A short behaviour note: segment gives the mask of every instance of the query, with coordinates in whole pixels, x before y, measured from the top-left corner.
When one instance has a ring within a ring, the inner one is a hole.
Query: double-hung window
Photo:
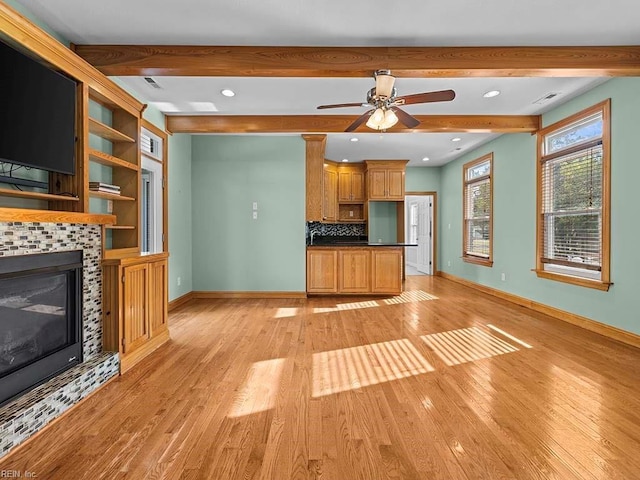
[[[538,185],[537,216],[537,276],[604,290],[609,288],[609,240],[610,157],[609,153],[610,133],[610,101],[605,101],[541,130],[538,135],[538,155],[537,178]]]
[[[463,166],[463,217],[464,221],[463,232],[463,260],[469,262],[487,266],[492,266],[492,179],[493,154],[490,153]]]

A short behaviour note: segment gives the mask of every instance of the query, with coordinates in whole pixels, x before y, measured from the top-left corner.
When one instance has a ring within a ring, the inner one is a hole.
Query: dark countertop
[[[353,243],[341,243],[323,244],[319,244],[307,245],[308,248],[320,247],[327,248],[358,247],[417,247],[417,244],[399,243],[393,243],[361,242],[359,243],[355,242]]]
[[[373,247],[404,247],[417,246],[417,244],[403,243],[370,242],[366,236],[341,236],[319,235],[315,235],[311,244],[311,238],[307,238],[307,246],[310,247]]]

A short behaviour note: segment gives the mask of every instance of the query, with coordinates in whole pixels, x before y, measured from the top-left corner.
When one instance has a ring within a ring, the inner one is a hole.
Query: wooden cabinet
[[[397,295],[402,293],[402,277],[403,247],[332,247],[318,246],[307,248],[307,292],[311,294],[388,294]]]
[[[351,203],[364,202],[365,198],[365,178],[363,165],[351,165],[347,166],[342,166],[338,167],[338,203]]]
[[[367,174],[367,200],[403,201],[405,193],[405,169],[407,160],[379,161],[365,161]]]
[[[167,320],[168,297],[167,292],[167,252],[151,255],[107,260],[103,261],[103,348],[108,351],[118,351],[120,355],[121,373],[125,372],[143,358],[169,339]]]
[[[371,291],[370,261],[371,256],[369,251],[357,249],[346,249],[338,251],[339,264],[339,291],[342,293],[367,293]]]
[[[323,216],[323,220],[329,222],[335,222],[337,219],[338,208],[337,207],[337,197],[338,175],[336,168],[331,163],[326,163],[324,170],[324,185]]]
[[[403,254],[402,249],[372,249],[371,255],[371,269],[372,273],[371,292],[375,293],[402,292],[403,262]]]
[[[307,250],[307,291],[311,293],[336,293],[338,290],[338,276],[337,272],[338,258],[338,254],[336,250],[330,250],[323,249],[319,250]]]

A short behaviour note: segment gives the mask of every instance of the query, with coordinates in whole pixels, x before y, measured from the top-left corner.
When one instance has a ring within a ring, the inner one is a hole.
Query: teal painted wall
[[[192,136],[193,267],[193,288],[197,291],[305,291],[305,145],[302,137],[234,136]],[[258,220],[252,220],[252,202],[258,202]]]
[[[374,242],[393,243],[397,242],[397,223],[396,202],[372,201],[369,204],[369,232],[368,237],[370,242]]]
[[[174,134],[169,137],[168,191],[169,237],[169,301],[173,300],[193,290],[192,223],[192,165],[191,160],[192,154],[191,135],[185,134]],[[181,280],[181,285],[177,284],[178,276]]]
[[[640,316],[637,299],[638,283],[637,276],[640,266],[635,240],[640,234],[637,209],[637,180],[640,176],[637,142],[640,119],[640,78],[617,78],[603,84],[543,116],[543,124],[548,125],[608,98],[612,98],[612,112],[611,279],[615,284],[606,292],[538,278],[530,269],[535,268],[535,232],[536,190],[535,169],[536,155],[535,136],[524,134],[505,135],[486,145],[443,167],[441,172],[440,259],[440,269],[457,276],[636,333],[640,333]],[[494,264],[491,268],[462,263],[462,202],[461,169],[463,164],[489,152],[494,152]],[[503,271],[506,275],[506,281],[502,282],[499,277]]]
[[[441,169],[436,167],[407,167],[405,177],[405,190],[408,192],[439,192],[440,188]]]

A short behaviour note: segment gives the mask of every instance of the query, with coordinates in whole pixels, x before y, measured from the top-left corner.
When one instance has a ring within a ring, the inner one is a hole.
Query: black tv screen
[[[51,69],[0,41],[0,161],[8,162],[40,169],[68,174],[75,175],[75,132],[76,86],[75,81]]]

